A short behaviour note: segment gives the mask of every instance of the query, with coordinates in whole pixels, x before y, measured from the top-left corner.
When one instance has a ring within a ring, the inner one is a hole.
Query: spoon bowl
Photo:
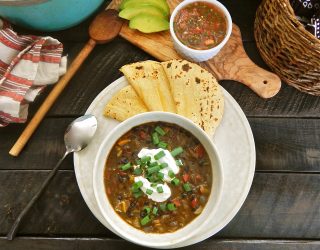
[[[66,130],[64,136],[64,140],[67,152],[77,152],[85,148],[91,140],[93,137],[96,131],[97,127],[97,119],[92,115],[85,115],[78,118],[71,123]]]

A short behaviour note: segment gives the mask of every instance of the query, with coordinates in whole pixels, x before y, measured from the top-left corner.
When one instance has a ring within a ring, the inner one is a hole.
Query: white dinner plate
[[[175,247],[179,247],[191,245],[210,237],[219,231],[228,224],[240,209],[247,196],[251,186],[254,174],[256,158],[254,140],[250,126],[242,110],[238,104],[228,92],[223,89],[223,93],[225,98],[225,108],[223,118],[212,139],[216,145],[222,161],[223,167],[224,182],[221,201],[217,209],[215,218],[206,230],[200,233]],[[94,100],[89,107],[85,114],[94,114],[98,121],[98,126],[97,131],[93,139],[87,148],[78,153],[74,153],[74,165],[77,182],[81,193],[90,210],[103,225],[107,226],[108,224],[101,213],[94,195],[93,186],[93,173],[94,161],[99,147],[102,141],[108,134],[119,122],[114,119],[103,117],[104,107],[114,94],[124,87],[128,85],[126,78],[122,77],[112,83],[101,92]]]

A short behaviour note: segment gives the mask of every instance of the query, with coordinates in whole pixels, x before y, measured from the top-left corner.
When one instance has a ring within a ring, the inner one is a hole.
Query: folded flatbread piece
[[[132,86],[128,85],[115,94],[105,107],[104,116],[113,118],[119,121],[123,121],[137,114],[138,114],[149,111],[136,93]]]
[[[196,64],[183,60],[174,60],[161,63],[168,78],[172,95],[177,109],[177,113],[190,119],[201,127],[205,131],[209,134],[213,134],[215,130],[218,126],[222,119],[224,108],[224,97],[220,86],[212,74],[207,71]]]
[[[176,113],[176,107],[173,100],[170,90],[169,83],[167,78],[162,67],[161,63],[154,61],[147,61],[139,62],[131,64],[125,65],[119,70],[123,73],[138,95],[142,100],[150,111],[163,111]]]

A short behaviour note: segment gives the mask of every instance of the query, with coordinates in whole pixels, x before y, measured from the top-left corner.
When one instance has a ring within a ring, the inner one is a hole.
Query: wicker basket
[[[276,74],[285,82],[304,92],[314,95],[320,95],[320,41],[305,29],[295,16],[294,12],[288,0],[263,0],[256,13],[254,32],[257,46],[263,59]]]

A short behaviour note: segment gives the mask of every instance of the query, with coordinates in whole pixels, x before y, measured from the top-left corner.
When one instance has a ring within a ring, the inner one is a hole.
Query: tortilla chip
[[[224,97],[220,86],[212,74],[202,68],[196,64],[183,60],[171,60],[173,61],[163,62],[162,65],[169,80],[171,90],[177,109],[177,113],[190,119],[201,127],[206,132],[211,135],[219,125],[222,119],[224,107]]]
[[[161,63],[154,61],[147,61],[139,62],[123,66],[120,70],[126,77],[129,82],[150,111],[163,111],[176,113],[176,108],[171,94],[168,80],[162,68]]]
[[[138,96],[132,87],[130,85],[123,88],[112,97],[112,98],[105,107],[104,116],[109,117],[110,117],[119,121],[123,121],[127,119],[128,118],[140,113],[147,112],[148,110],[144,104]]]

